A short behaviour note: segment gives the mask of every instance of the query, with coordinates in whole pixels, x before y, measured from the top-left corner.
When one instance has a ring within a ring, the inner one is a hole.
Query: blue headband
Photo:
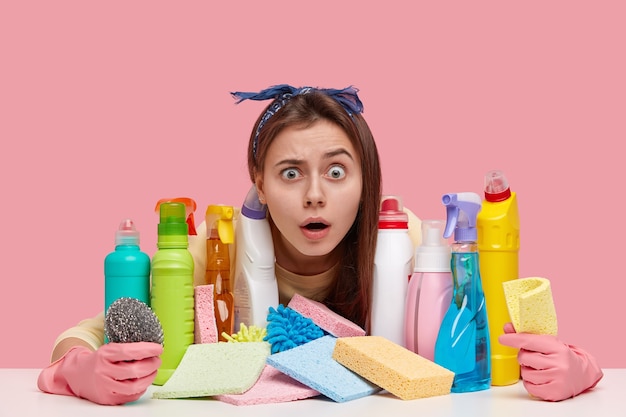
[[[245,100],[255,100],[259,101],[271,99],[274,100],[263,115],[257,127],[253,143],[253,155],[256,159],[256,151],[259,133],[268,120],[286,104],[292,97],[314,91],[318,91],[327,95],[337,101],[348,113],[351,117],[355,113],[363,113],[363,105],[357,94],[358,89],[352,86],[347,87],[343,89],[320,89],[312,87],[306,87],[296,88],[286,84],[272,86],[257,93],[251,92],[232,92],[231,95],[237,99],[236,105]]]

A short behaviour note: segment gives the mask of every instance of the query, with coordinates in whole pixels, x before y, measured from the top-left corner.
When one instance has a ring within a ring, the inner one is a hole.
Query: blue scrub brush
[[[143,302],[135,298],[127,297],[123,297],[114,301],[109,307],[105,315],[104,331],[109,342],[119,343],[144,342],[152,342],[162,344],[164,339],[162,326],[157,316],[149,306]]]
[[[267,334],[263,339],[271,344],[271,354],[284,351],[306,343],[324,336],[325,332],[309,318],[305,317],[296,311],[281,304],[275,309],[270,306],[267,318]]]

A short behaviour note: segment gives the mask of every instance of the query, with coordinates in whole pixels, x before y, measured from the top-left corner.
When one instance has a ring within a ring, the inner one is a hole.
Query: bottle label
[[[234,298],[234,331],[238,333],[241,323],[245,324],[246,326],[250,326],[252,318],[251,315],[251,310],[250,287],[243,274],[238,275],[235,281]]]

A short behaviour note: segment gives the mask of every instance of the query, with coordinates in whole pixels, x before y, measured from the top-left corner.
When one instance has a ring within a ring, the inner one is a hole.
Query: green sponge
[[[222,394],[240,394],[251,388],[260,376],[270,352],[270,345],[266,342],[257,342],[235,343],[220,342],[216,343],[194,344],[190,345],[177,368],[167,382],[153,391],[153,398],[182,398],[212,396]]]

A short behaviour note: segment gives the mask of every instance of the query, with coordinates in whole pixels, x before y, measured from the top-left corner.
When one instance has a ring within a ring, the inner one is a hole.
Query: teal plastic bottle
[[[449,238],[454,230],[454,242],[451,247],[451,267],[453,282],[452,300],[441,324],[435,345],[434,359],[436,363],[455,373],[451,391],[461,393],[488,389],[491,384],[490,340],[485,298],[480,275],[476,223],[477,215],[481,208],[481,200],[477,193],[466,192],[462,193],[444,195],[442,199],[447,211],[447,220],[444,238]]]
[[[139,249],[139,233],[131,219],[123,219],[119,226],[115,236],[115,250],[107,255],[104,260],[105,294],[104,308],[105,314],[112,302],[122,297],[133,297],[150,306],[150,257]]]
[[[162,364],[153,383],[157,385],[162,385],[169,379],[184,355],[188,346],[194,343],[194,291],[193,284],[194,262],[191,254],[188,249],[188,226],[186,222],[186,208],[183,203],[175,202],[162,202],[159,207],[160,219],[158,230],[157,250],[152,259],[152,273],[151,306],[161,323],[164,335],[163,351],[161,357]]]

